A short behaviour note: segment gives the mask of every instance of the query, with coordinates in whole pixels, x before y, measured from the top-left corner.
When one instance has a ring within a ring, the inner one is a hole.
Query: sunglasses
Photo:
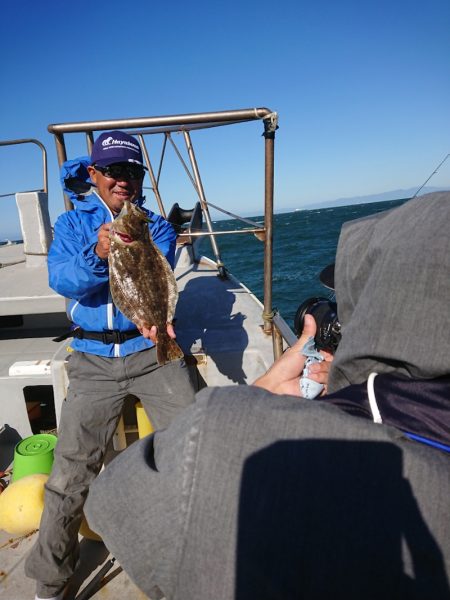
[[[143,167],[139,165],[130,163],[131,164],[115,164],[104,167],[94,165],[94,168],[107,178],[111,178],[117,180],[136,180],[140,179],[144,177],[145,172]]]

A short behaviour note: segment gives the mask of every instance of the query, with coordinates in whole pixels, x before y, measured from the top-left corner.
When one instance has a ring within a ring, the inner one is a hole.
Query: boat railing
[[[46,150],[44,146],[39,140],[32,138],[25,138],[27,139],[5,140],[0,142],[0,147],[31,143],[37,145],[41,149],[42,157],[42,176],[43,184],[42,188],[29,190],[18,191],[8,192],[0,194],[0,198],[5,197],[12,196],[18,193],[22,193],[39,192],[48,193],[48,177],[47,158],[47,154]]]
[[[17,190],[0,194],[0,198],[15,196],[20,223],[22,242],[19,255],[19,247],[12,253],[2,252],[0,267],[10,266],[24,262],[30,267],[45,266],[49,247],[52,239],[52,234],[48,206],[48,182],[47,153],[45,147],[39,140],[32,138],[8,140],[0,141],[0,147],[9,147],[22,144],[34,144],[40,148],[42,160],[42,187],[29,190]]]
[[[280,328],[274,324],[275,313],[272,307],[273,241],[274,144],[275,132],[278,127],[277,114],[267,108],[252,108],[248,109],[152,117],[79,122],[48,125],[48,131],[54,135],[57,155],[60,166],[67,160],[66,139],[67,134],[84,134],[88,154],[92,149],[95,132],[117,129],[125,130],[139,139],[151,184],[150,188],[154,195],[161,215],[167,219],[168,213],[165,207],[160,189],[160,178],[168,147],[171,147],[186,173],[197,195],[202,215],[202,228],[190,227],[188,231],[178,233],[180,239],[191,240],[204,237],[209,238],[219,277],[227,278],[227,273],[221,255],[217,238],[223,235],[250,234],[256,236],[264,245],[263,331],[274,338],[274,353],[276,357],[282,352],[284,335],[280,333]],[[263,135],[265,142],[264,175],[264,222],[262,223],[240,217],[208,201],[206,195],[191,137],[191,133],[197,130],[241,123],[262,120],[264,127]],[[236,228],[225,231],[216,231],[210,213],[210,207],[230,217],[246,224],[247,228]],[[146,137],[156,135],[163,135],[163,142],[160,156],[156,162],[150,158]],[[186,160],[172,137],[174,133],[181,134],[185,147]],[[74,207],[69,197],[65,196],[64,200],[67,211]],[[290,329],[284,320],[281,330]]]

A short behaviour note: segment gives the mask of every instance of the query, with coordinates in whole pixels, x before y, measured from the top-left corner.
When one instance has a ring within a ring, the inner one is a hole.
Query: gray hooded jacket
[[[397,374],[419,379],[428,379],[450,374],[450,314],[447,304],[450,294],[450,192],[436,192],[414,199],[390,211],[346,223],[342,228],[337,251],[335,271],[335,284],[339,318],[342,326],[342,338],[332,364],[328,389],[333,392],[348,386],[366,381],[371,372]]]

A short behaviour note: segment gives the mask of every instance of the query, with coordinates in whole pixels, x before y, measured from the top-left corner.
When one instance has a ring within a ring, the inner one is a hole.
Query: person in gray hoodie
[[[336,256],[336,298],[343,335],[330,370],[328,386],[332,393],[315,400],[299,399],[305,342],[315,335],[315,320],[307,314],[302,337],[261,377],[250,386],[203,389],[194,404],[175,419],[168,428],[133,444],[101,474],[91,487],[86,507],[87,520],[135,583],[150,597],[171,600],[260,600],[304,598],[389,599],[450,598],[450,470],[449,453],[450,411],[449,314],[446,307],[450,292],[450,193],[438,193],[412,200],[394,210],[344,225]]]

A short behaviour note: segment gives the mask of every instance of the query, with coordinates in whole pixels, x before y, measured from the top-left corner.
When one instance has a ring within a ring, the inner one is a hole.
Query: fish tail
[[[157,341],[157,361],[159,365],[163,365],[171,361],[185,357],[184,354],[180,347],[175,340],[171,338],[166,334],[159,334]]]

